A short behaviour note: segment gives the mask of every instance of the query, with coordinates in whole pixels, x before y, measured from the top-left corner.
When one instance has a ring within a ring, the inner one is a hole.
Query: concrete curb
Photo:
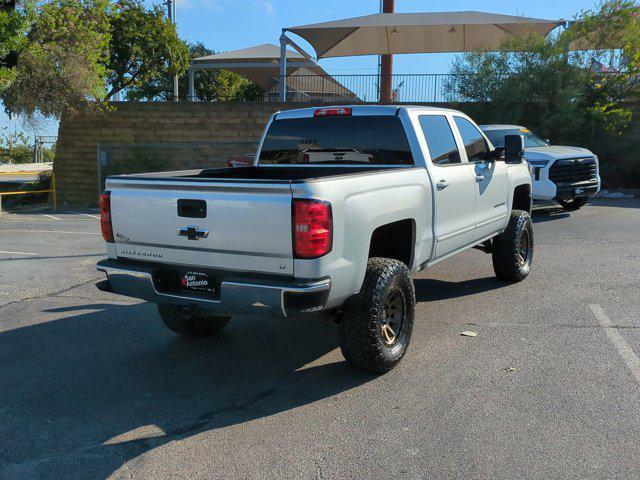
[[[608,190],[604,189],[606,190],[602,190],[596,195],[592,198],[607,199],[622,199],[629,198],[640,197],[640,189],[624,189]]]

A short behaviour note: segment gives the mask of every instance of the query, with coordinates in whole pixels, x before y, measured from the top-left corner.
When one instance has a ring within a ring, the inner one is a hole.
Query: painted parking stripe
[[[602,328],[609,339],[616,348],[618,352],[638,383],[640,383],[640,359],[633,350],[624,338],[614,326],[612,326],[611,322],[601,306],[596,304],[589,305],[589,306],[600,326]]]
[[[32,256],[36,256],[40,254],[36,253],[23,252],[9,251],[0,251],[0,254],[8,254],[17,255]]]
[[[43,216],[44,216],[51,219],[56,220],[61,220],[61,218],[51,215],[47,214],[43,214]]]
[[[95,219],[100,219],[100,216],[85,213],[77,212],[69,212],[72,214],[77,215],[81,215],[89,217]]]

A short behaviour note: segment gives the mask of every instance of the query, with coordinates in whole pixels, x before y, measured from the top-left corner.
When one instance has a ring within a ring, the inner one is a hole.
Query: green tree
[[[262,94],[261,89],[245,77],[226,70],[216,69],[197,71],[194,80],[194,87],[196,99],[200,101],[231,100],[241,101],[246,100],[254,100]],[[127,99],[132,100],[159,101],[170,101],[173,97],[173,79],[170,75],[162,74],[141,85],[132,88],[127,91]],[[201,43],[189,44],[190,58],[192,59],[215,54],[215,52],[207,48]],[[179,78],[179,95],[181,100],[187,100],[188,94],[188,75],[184,75]]]
[[[584,68],[588,65],[602,65],[606,71],[591,68],[587,79],[588,85],[583,102],[592,121],[600,123],[609,130],[622,132],[632,120],[633,111],[623,103],[640,98],[640,8],[634,0],[611,0],[600,4],[598,10],[589,10],[581,12],[579,21],[575,22],[567,32],[567,42],[584,47],[593,47],[587,51],[578,51],[574,54],[573,63],[580,65]]]
[[[0,0],[0,93],[6,89],[14,79],[15,73],[14,67],[17,61],[17,54],[26,44],[26,36],[29,26],[31,14],[33,10],[33,5],[31,1],[18,2],[5,0]]]
[[[33,25],[27,35],[25,45],[18,53],[18,61],[13,73],[13,81],[3,93],[2,98],[8,111],[31,118],[39,112],[46,116],[60,117],[63,112],[91,108],[95,101],[104,97],[106,71],[101,61],[105,55],[109,38],[107,10],[108,0],[55,0],[37,5]]]
[[[614,0],[598,4],[594,10],[584,11],[563,31],[545,38],[533,35],[507,41],[498,52],[470,52],[456,57],[451,66],[452,77],[446,86],[451,100],[469,102],[464,104],[465,111],[484,123],[509,123],[525,125],[557,143],[573,144],[587,147],[599,154],[604,181],[617,186],[638,186],[640,182],[640,156],[632,140],[624,141],[621,137],[632,123],[640,96],[640,9],[635,2],[627,0]]]
[[[105,98],[109,99],[118,92],[125,90],[135,90],[164,76],[182,75],[189,67],[189,50],[186,44],[178,37],[175,26],[165,18],[163,10],[157,5],[147,9],[140,0],[118,0],[110,15],[110,26],[111,38],[108,58],[105,66],[109,72],[107,78],[109,89]]]
[[[616,0],[600,4],[596,10],[581,12],[579,21],[573,22],[562,33],[545,38],[535,35],[512,39],[504,43],[499,52],[477,51],[457,56],[451,67],[452,76],[446,85],[451,99],[478,102],[474,108],[476,114],[486,120],[527,124],[545,136],[580,139],[603,130],[620,133],[629,125],[633,112],[624,102],[638,97],[640,58],[639,9],[633,1]],[[599,47],[588,51],[569,51],[568,46],[586,45]],[[592,67],[602,64],[605,59],[610,71],[606,72]]]
[[[55,144],[50,147],[44,147],[42,150],[43,161],[46,163],[49,162],[53,162],[55,159]]]
[[[6,163],[27,163],[31,161],[31,150],[28,144],[28,137],[23,132],[5,133],[9,130],[7,127],[3,128],[4,134],[0,138],[0,161]]]

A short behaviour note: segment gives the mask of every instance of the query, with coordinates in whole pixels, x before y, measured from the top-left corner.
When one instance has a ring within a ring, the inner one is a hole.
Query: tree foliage
[[[31,0],[26,0],[22,2],[3,5],[3,0],[0,0],[0,93],[4,91],[11,83],[15,76],[15,72],[14,67],[17,60],[17,52],[23,48],[26,44],[26,34],[28,30],[33,11],[33,4]]]
[[[59,118],[64,112],[100,110],[112,96],[123,89],[135,88],[162,75],[183,74],[188,67],[189,54],[187,46],[178,36],[174,25],[165,18],[163,10],[158,6],[148,8],[139,0],[48,0],[35,3],[25,3],[21,9],[0,11],[0,59],[5,52],[17,51],[17,67],[10,69],[0,67],[0,94],[7,111],[32,119],[38,114]]]
[[[638,83],[640,63],[640,28],[637,4],[627,0],[615,0],[600,4],[596,10],[580,12],[580,18],[559,34],[545,38],[535,35],[508,40],[498,52],[479,51],[463,54],[454,60],[451,70],[454,75],[447,86],[452,98],[485,103],[480,116],[493,122],[525,124],[537,130],[544,136],[569,139],[591,137],[601,131],[621,133],[628,125],[634,112],[625,103],[638,97]],[[569,51],[569,46],[589,45],[590,51]]]
[[[119,0],[110,14],[110,27],[111,37],[108,60],[105,65],[109,73],[107,78],[110,88],[105,99],[110,98],[116,93],[124,89],[137,89],[164,76],[183,75],[189,66],[189,50],[186,44],[179,38],[174,24],[167,20],[161,7],[157,5],[147,9],[140,0]]]
[[[31,118],[38,112],[46,116],[59,117],[63,111],[74,111],[89,108],[93,101],[101,99],[104,95],[106,70],[101,60],[104,56],[108,46],[109,34],[107,11],[107,0],[54,0],[39,5],[36,10],[36,18],[26,37],[25,45],[19,52],[13,82],[3,93],[3,100],[7,110]]]
[[[203,101],[230,100],[240,101],[249,100],[254,100],[263,93],[259,87],[246,78],[231,71],[218,69],[212,69],[195,72],[194,87],[196,100]],[[173,97],[173,78],[169,75],[161,74],[145,83],[127,91],[127,99],[132,100],[161,101],[170,101]],[[190,59],[216,54],[201,43],[189,44]],[[179,94],[180,100],[187,100],[188,94],[188,75],[184,75],[179,78]]]

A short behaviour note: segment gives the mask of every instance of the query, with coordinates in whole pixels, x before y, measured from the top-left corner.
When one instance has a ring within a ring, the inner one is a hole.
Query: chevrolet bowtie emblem
[[[196,226],[186,226],[188,227],[183,227],[178,230],[178,236],[187,237],[188,240],[193,240],[197,241],[201,238],[207,238],[209,234],[209,230],[205,229],[201,229]]]

